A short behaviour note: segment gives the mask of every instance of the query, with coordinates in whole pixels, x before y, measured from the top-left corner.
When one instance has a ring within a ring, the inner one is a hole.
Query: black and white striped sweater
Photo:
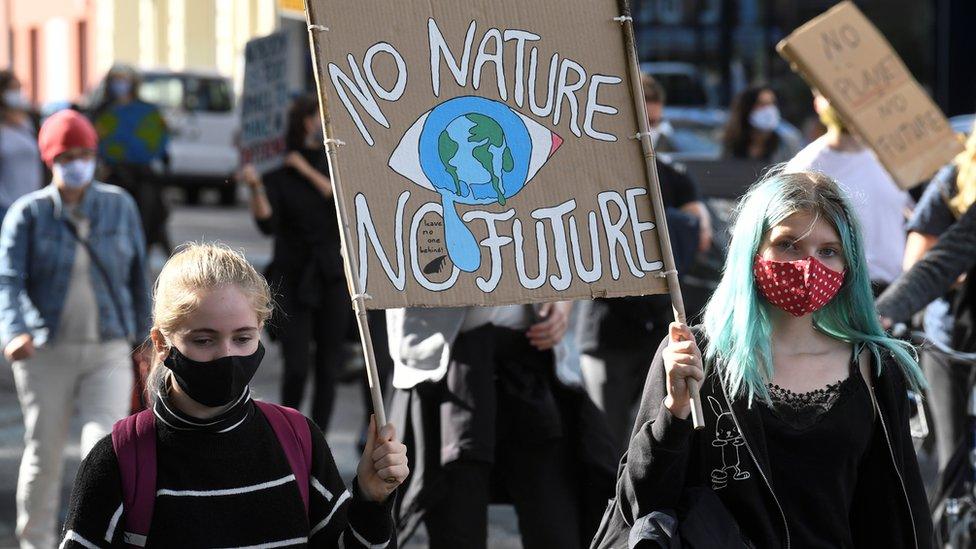
[[[359,495],[355,479],[351,494],[342,480],[321,430],[309,420],[313,444],[308,516],[303,505],[294,476],[270,424],[248,397],[219,417],[202,424],[172,409],[163,398],[155,406],[157,439],[157,493],[147,547],[190,548],[366,547],[372,549],[395,547],[392,495],[384,504],[369,502]],[[82,464],[74,484],[61,549],[123,547],[124,520],[119,467],[109,435],[97,444]]]

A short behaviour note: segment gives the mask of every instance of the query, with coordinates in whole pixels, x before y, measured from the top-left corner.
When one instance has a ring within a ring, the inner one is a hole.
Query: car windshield
[[[666,92],[668,104],[675,106],[706,106],[708,103],[707,95],[700,79],[693,77],[692,75],[680,73],[661,73],[652,75],[662,85]]]
[[[670,121],[675,131],[668,138],[676,152],[699,154],[705,156],[719,156],[721,152],[721,128],[688,122],[689,121]]]
[[[218,78],[200,77],[181,75],[154,75],[150,74],[145,76],[140,88],[140,97],[145,101],[150,102],[165,108],[179,108],[194,112],[229,112],[232,108],[232,102],[229,84],[226,80]]]

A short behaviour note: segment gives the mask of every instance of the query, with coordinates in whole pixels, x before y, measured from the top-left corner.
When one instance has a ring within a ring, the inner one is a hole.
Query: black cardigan
[[[340,244],[340,231],[333,197],[324,197],[313,184],[291,167],[284,166],[269,173],[264,177],[266,193],[272,210],[272,216],[266,220],[254,219],[261,233],[274,237],[273,257],[268,278],[284,291],[289,291],[307,275],[306,270],[314,266],[316,272],[313,276],[315,280],[342,280],[344,276]],[[313,167],[325,175],[329,175],[328,165],[324,150],[303,150],[299,151]]]
[[[769,467],[761,416],[757,408],[749,409],[744,398],[728,399],[714,368],[710,368],[700,391],[702,402],[716,404],[722,413],[721,420],[709,404],[703,405],[705,428],[695,432],[689,420],[674,418],[662,403],[668,392],[662,354],[666,341],[660,347],[651,366],[629,448],[620,462],[613,511],[604,521],[592,547],[627,548],[629,528],[635,520],[652,512],[677,508],[683,490],[688,487],[709,486],[709,472],[722,466],[722,449],[715,446],[717,428],[735,426],[740,429],[746,444],[739,448],[740,468],[750,474],[746,480],[729,480],[729,488],[715,491],[737,522],[743,533],[759,548],[802,547],[802,541],[789,539],[784,515],[776,498],[785,498],[788,494],[774,494],[769,478]],[[879,417],[856,487],[851,520],[852,536],[857,547],[932,548],[933,527],[908,425],[909,418],[907,392],[903,375],[892,358],[885,358],[880,372],[872,359],[872,384],[876,397]],[[704,354],[703,336],[698,339]]]

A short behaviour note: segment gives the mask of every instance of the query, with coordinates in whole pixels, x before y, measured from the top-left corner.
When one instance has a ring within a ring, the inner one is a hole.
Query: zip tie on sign
[[[327,27],[323,25],[313,24],[309,24],[307,28],[308,28],[309,31],[328,31],[331,30]]]
[[[639,132],[634,135],[629,137],[631,138],[629,139],[639,140],[645,136],[650,137],[654,136],[652,132]]]
[[[656,272],[651,276],[654,276],[658,278],[666,278],[671,275],[676,275],[679,273],[675,270],[671,270],[669,271],[664,271]]]
[[[630,16],[617,16],[619,17],[615,17],[611,20],[622,24],[626,22],[633,22],[633,18]]]
[[[372,298],[369,294],[365,293],[359,293],[351,296],[354,301],[357,300],[361,299],[366,300],[371,300]]]
[[[338,139],[329,138],[324,140],[324,143],[328,145],[329,144],[333,144],[337,146],[343,146],[347,144],[343,141]]]

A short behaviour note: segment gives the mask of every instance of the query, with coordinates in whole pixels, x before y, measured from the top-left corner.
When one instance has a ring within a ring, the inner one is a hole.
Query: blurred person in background
[[[667,334],[669,324],[674,320],[669,295],[649,295],[617,298],[599,298],[578,303],[581,309],[578,333],[581,352],[580,362],[585,386],[592,400],[606,413],[611,433],[620,452],[625,449],[642,384],[658,344]],[[696,183],[684,171],[681,165],[663,161],[661,156],[656,156],[657,173],[678,269],[681,273],[692,265],[697,254],[705,252],[712,246],[711,220]],[[651,75],[643,74],[642,80],[646,109],[652,133],[660,126],[665,97],[663,88]]]
[[[66,109],[49,117],[40,130],[38,141],[41,157],[53,172],[52,184],[22,197],[11,206],[0,230],[0,337],[7,360],[11,362],[26,429],[25,444],[17,487],[17,534],[23,549],[55,547],[55,523],[60,492],[64,450],[72,417],[78,417],[82,424],[80,449],[82,458],[110,431],[114,422],[128,414],[133,376],[130,357],[131,343],[149,335],[149,295],[145,265],[145,247],[133,198],[116,187],[95,181],[97,134],[90,123],[82,114]]]
[[[354,320],[340,249],[340,233],[316,96],[304,96],[296,99],[289,110],[286,132],[286,155],[283,167],[260,177],[252,166],[244,166],[241,177],[251,190],[251,209],[258,226],[263,233],[274,237],[273,257],[266,275],[278,299],[280,311],[270,328],[281,343],[284,366],[280,398],[284,405],[300,410],[309,371],[314,370],[311,416],[324,431],[328,429],[335,399],[337,376],[344,359],[345,337]],[[370,314],[370,327],[382,383],[389,377],[393,365],[386,347],[385,317],[383,310]],[[368,390],[364,388],[367,410],[371,407]],[[368,421],[368,411],[363,420]]]
[[[641,81],[649,129],[651,134],[651,139],[654,151],[664,153],[673,151],[674,147],[670,140],[674,130],[673,126],[664,118],[664,106],[666,99],[666,93],[662,85],[651,75],[647,73],[641,73]]]
[[[710,215],[702,199],[697,184],[686,173],[682,165],[674,163],[656,156],[656,164],[665,206],[675,208],[692,217],[697,221],[697,252],[704,252],[710,248],[712,240],[712,228]],[[641,80],[648,123],[652,136],[652,143],[656,152],[666,152],[670,147],[667,137],[673,133],[673,129],[664,116],[664,109],[666,101],[666,91],[650,74],[642,73]]]
[[[815,91],[814,108],[827,129],[827,133],[811,143],[790,160],[784,168],[786,172],[818,171],[836,180],[854,206],[865,240],[864,246],[873,289],[876,296],[902,272],[902,261],[905,251],[906,233],[904,225],[913,203],[908,193],[900,189],[873,152],[851,133],[838,113],[824,96]]]
[[[10,206],[20,197],[41,187],[43,175],[43,170],[37,143],[36,128],[29,112],[31,107],[29,100],[22,93],[20,83],[12,71],[0,71],[0,220],[2,220]]]
[[[139,209],[147,247],[158,244],[168,257],[172,250],[166,226],[169,212],[163,196],[162,182],[153,169],[154,163],[162,164],[165,160],[169,134],[164,120],[158,107],[139,99],[139,79],[135,69],[122,65],[112,67],[105,78],[103,99],[93,109],[90,116],[99,136],[99,159],[105,174],[103,178],[106,182],[122,187],[132,195]]]
[[[976,352],[976,327],[971,316],[974,310],[972,301],[976,295],[975,274],[971,273],[951,288],[943,285],[934,296],[924,286],[928,282],[920,278],[927,272],[933,277],[937,268],[940,272],[949,273],[941,264],[940,256],[965,261],[976,253],[976,243],[953,237],[941,245],[946,249],[928,258],[928,253],[948,230],[961,223],[961,219],[976,201],[976,124],[963,152],[935,175],[923,194],[908,225],[909,231],[903,263],[906,273],[878,299],[879,312],[889,318],[904,322],[926,305],[923,324],[926,338],[939,346],[923,346],[920,362],[929,382],[928,404],[933,416],[939,470],[944,470],[964,436],[966,427],[966,409],[974,377],[974,362],[955,359],[947,350],[968,353]],[[923,258],[927,258],[918,275],[913,266]],[[948,278],[954,282],[959,272],[969,271],[968,267],[954,269],[958,272]]]
[[[778,131],[782,120],[776,94],[769,86],[758,85],[747,88],[734,98],[723,134],[723,157],[759,161],[769,164],[775,164],[789,160],[800,149],[800,145],[791,134]]]

